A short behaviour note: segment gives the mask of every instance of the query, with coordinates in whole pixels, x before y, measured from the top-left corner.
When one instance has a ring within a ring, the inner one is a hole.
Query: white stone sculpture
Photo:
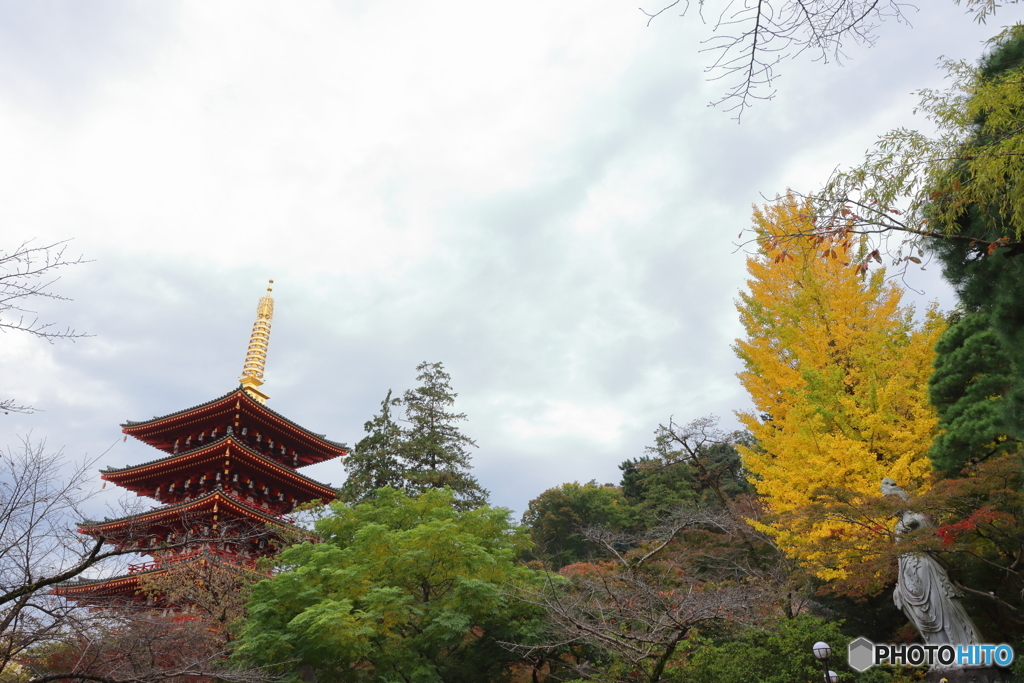
[[[968,645],[982,643],[977,630],[961,603],[962,593],[951,583],[945,569],[930,555],[919,553],[905,553],[898,558],[898,581],[894,593],[894,602],[914,624],[927,645]],[[933,526],[926,515],[909,511],[902,511],[895,529],[898,536],[917,529]],[[907,502],[911,497],[890,478],[885,478],[880,485],[884,496],[895,495]]]

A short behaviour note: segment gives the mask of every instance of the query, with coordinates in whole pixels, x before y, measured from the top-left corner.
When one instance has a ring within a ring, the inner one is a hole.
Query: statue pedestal
[[[934,669],[928,671],[925,676],[926,683],[940,683],[943,679],[948,683],[1006,683],[1013,678],[1009,669],[994,667],[970,667],[966,668]]]

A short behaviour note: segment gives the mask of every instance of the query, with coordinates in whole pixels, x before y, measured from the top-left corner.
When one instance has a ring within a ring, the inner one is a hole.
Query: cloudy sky
[[[648,27],[634,0],[531,0],[515,3],[310,0],[303,2],[0,1],[0,249],[65,240],[91,263],[67,269],[52,289],[74,300],[37,307],[44,318],[94,335],[74,343],[47,344],[22,334],[0,335],[0,392],[43,408],[37,414],[0,416],[2,445],[29,434],[74,457],[102,455],[101,465],[125,466],[154,456],[141,442],[121,442],[119,423],[172,412],[216,397],[236,386],[258,298],[273,277],[277,304],[265,387],[273,408],[313,430],[353,444],[388,390],[412,388],[419,361],[442,361],[450,372],[467,434],[476,439],[475,473],[497,503],[521,513],[536,494],[566,481],[618,482],[618,463],[641,454],[658,422],[718,414],[732,428],[734,410],[747,407],[730,344],[740,333],[733,301],[743,284],[744,260],[733,244],[755,202],[791,187],[812,190],[834,167],[854,164],[877,136],[896,126],[927,127],[912,111],[917,88],[942,86],[938,57],[977,59],[984,40],[1024,14],[1013,5],[981,27],[950,0],[934,0],[906,9],[910,23],[885,23],[873,48],[851,45],[843,65],[800,58],[782,65],[777,97],[746,112],[741,125],[709,104],[727,85],[705,81],[709,54],[699,52],[712,27],[695,16],[662,15]],[[925,299],[951,300],[932,270],[911,275]],[[306,472],[338,486],[345,479],[342,466],[324,463]]]

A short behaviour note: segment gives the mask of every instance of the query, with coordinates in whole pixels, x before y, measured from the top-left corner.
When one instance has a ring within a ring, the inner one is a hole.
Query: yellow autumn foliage
[[[890,477],[906,488],[922,490],[932,466],[925,455],[937,430],[937,416],[928,399],[927,382],[932,369],[934,345],[946,324],[932,305],[919,325],[914,323],[912,307],[901,305],[902,288],[885,279],[884,270],[863,268],[864,246],[855,238],[782,237],[813,232],[812,209],[789,195],[753,213],[760,251],[747,259],[748,289],[736,304],[747,335],[733,346],[746,369],[738,375],[756,409],[737,416],[757,439],[757,448],[741,450],[746,468],[752,473],[756,488],[777,521],[760,525],[782,548],[824,579],[839,578],[857,555],[857,529],[848,522],[802,511],[840,497],[850,503],[878,495],[881,478]]]

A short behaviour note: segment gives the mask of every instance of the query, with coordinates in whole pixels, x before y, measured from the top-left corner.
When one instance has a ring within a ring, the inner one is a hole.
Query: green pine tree
[[[398,452],[401,458],[407,493],[414,496],[430,489],[450,488],[461,506],[470,508],[485,504],[489,494],[467,471],[471,469],[469,449],[477,447],[475,441],[461,432],[457,423],[467,419],[465,414],[451,412],[457,395],[450,386],[450,375],[444,371],[442,363],[423,363],[417,366],[419,387],[405,392],[401,401],[404,406],[406,427],[402,431],[402,437]]]
[[[1003,346],[988,313],[977,311],[955,319],[936,345],[935,371],[929,381],[930,397],[939,414],[942,433],[934,440],[929,456],[938,470],[956,471],[971,462],[978,462],[1017,447],[1017,440],[1009,436],[1011,429],[1007,421],[1006,396],[1015,382],[1013,367],[1003,350]]]
[[[948,331],[937,346],[936,374],[930,383],[933,401],[940,412],[940,426],[947,431],[936,442],[930,454],[937,468],[948,470],[994,454],[1017,448],[1018,440],[1024,440],[1024,305],[1024,251],[1018,246],[998,246],[1002,241],[1012,242],[1024,229],[1004,204],[1024,195],[1024,184],[1019,173],[1006,173],[1001,174],[1000,187],[987,184],[992,200],[960,201],[966,207],[952,226],[938,225],[951,234],[970,235],[978,240],[948,239],[931,243],[943,266],[943,274],[955,288],[966,315]],[[975,134],[963,144],[959,165],[951,170],[951,187],[967,186],[972,162],[991,157],[994,163],[1021,155],[991,152],[994,144],[1024,143],[1020,130],[1021,104],[1010,99],[980,107],[972,126]],[[983,60],[979,70],[981,83],[1018,83],[1024,78],[1024,27],[1017,26],[1003,34],[995,50]],[[956,200],[937,195],[936,207]],[[936,210],[934,218],[940,222],[944,214]],[[1012,120],[1014,131],[1005,130]]]
[[[349,476],[340,490],[340,500],[354,504],[364,502],[374,497],[376,490],[383,487],[405,488],[404,468],[399,459],[399,450],[403,437],[401,427],[391,418],[391,408],[402,405],[400,399],[393,399],[390,389],[381,404],[381,412],[365,423],[364,428],[367,436],[360,440],[344,463]]]

